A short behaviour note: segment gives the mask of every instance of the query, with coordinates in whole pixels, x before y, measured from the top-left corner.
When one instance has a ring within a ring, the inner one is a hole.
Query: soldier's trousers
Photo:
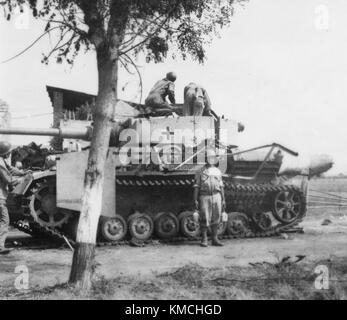
[[[153,115],[158,117],[163,116],[168,116],[172,115],[173,110],[172,109],[168,102],[161,100],[163,99],[159,96],[150,96],[146,99],[145,103],[146,107],[146,112],[148,113],[152,113]]]
[[[215,193],[217,194],[209,195],[202,195],[199,197],[200,217],[200,225],[203,229],[204,228],[214,225],[218,225],[220,222],[222,210],[222,197],[220,193]]]
[[[186,116],[201,116],[203,115],[205,106],[204,105],[204,101],[203,97],[192,97],[188,95],[187,95],[184,100],[183,115]]]
[[[3,249],[5,246],[5,241],[8,234],[9,220],[8,210],[6,206],[6,201],[2,200],[0,200],[0,249]]]

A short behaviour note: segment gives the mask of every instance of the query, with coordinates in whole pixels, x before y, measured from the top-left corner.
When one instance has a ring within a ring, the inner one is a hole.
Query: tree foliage
[[[10,20],[15,11],[22,10],[25,5],[29,6],[33,16],[46,22],[44,33],[54,33],[57,40],[51,51],[45,54],[42,61],[47,63],[53,55],[58,63],[65,61],[72,64],[77,54],[82,50],[87,50],[104,46],[115,46],[119,51],[119,58],[124,65],[129,64],[134,56],[144,53],[147,61],[162,62],[170,53],[174,58],[178,54],[184,59],[190,56],[202,64],[206,57],[206,45],[210,43],[213,37],[219,35],[219,31],[230,23],[234,8],[234,2],[244,2],[244,0],[115,0],[9,0],[1,1],[6,19]]]

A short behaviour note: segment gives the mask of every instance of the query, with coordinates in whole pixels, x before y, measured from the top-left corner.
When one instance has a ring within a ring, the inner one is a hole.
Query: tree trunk
[[[94,112],[94,126],[86,173],[85,172],[84,189],[82,200],[82,205],[77,234],[77,244],[74,252],[69,282],[74,285],[82,293],[86,293],[91,289],[94,269],[95,246],[99,219],[101,212],[105,162],[109,145],[110,135],[114,110],[117,100],[118,56],[113,51],[112,55],[107,48],[97,49],[97,56],[99,79],[99,88],[98,95]]]

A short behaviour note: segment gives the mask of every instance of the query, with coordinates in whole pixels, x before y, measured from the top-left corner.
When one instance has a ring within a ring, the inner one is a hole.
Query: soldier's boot
[[[223,244],[218,238],[218,225],[213,225],[211,226],[212,236],[212,245],[215,246],[223,246]]]
[[[5,248],[5,242],[6,238],[8,231],[7,233],[7,228],[8,227],[4,228],[0,225],[0,255],[4,255],[9,254],[11,250]]]
[[[202,247],[208,247],[208,241],[207,232],[207,228],[202,228],[201,232],[202,236],[201,242],[200,245]]]

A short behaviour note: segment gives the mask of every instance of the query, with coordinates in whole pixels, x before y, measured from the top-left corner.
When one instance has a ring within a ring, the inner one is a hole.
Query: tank
[[[215,117],[169,117],[167,118],[146,118],[130,119],[123,123],[116,123],[113,130],[106,163],[102,210],[98,238],[100,242],[118,243],[130,239],[145,241],[155,238],[163,240],[196,239],[200,234],[199,222],[194,214],[193,187],[195,174],[205,163],[205,152],[211,145],[219,147],[223,166],[226,201],[226,209],[219,227],[219,235],[228,238],[271,236],[295,227],[304,218],[306,211],[306,195],[307,181],[303,179],[301,185],[295,185],[281,179],[279,174],[284,154],[297,157],[297,153],[279,144],[274,143],[242,151],[236,146],[239,124],[227,119]],[[76,232],[76,227],[81,206],[84,176],[89,151],[87,147],[80,151],[63,153],[56,156],[56,165],[48,170],[38,170],[26,176],[14,189],[9,196],[8,205],[12,224],[18,228],[35,236],[47,235],[60,239],[67,237],[72,241]],[[89,125],[79,129],[66,127],[37,130],[33,129],[15,128],[0,129],[0,134],[54,136],[71,139],[90,140],[93,128]],[[262,159],[259,153],[266,151]],[[250,157],[256,151],[257,157]],[[185,139],[176,139],[178,135]]]

